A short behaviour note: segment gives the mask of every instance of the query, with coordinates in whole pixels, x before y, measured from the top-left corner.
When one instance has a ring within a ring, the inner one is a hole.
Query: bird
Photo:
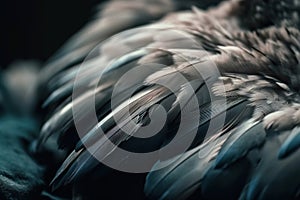
[[[299,1],[283,1],[276,0],[262,1],[228,0],[220,2],[217,6],[202,10],[196,6],[198,1],[191,1],[192,9],[180,11],[163,9],[158,16],[163,18],[155,22],[144,21],[147,25],[123,31],[113,36],[102,37],[103,31],[94,33],[97,38],[86,36],[86,29],[74,36],[46,67],[41,76],[41,88],[45,87],[42,95],[45,99],[43,106],[49,112],[41,129],[40,137],[34,144],[37,153],[52,138],[57,139],[58,148],[64,149],[68,154],[53,178],[51,185],[54,191],[69,189],[71,198],[76,199],[118,198],[149,199],[299,199],[299,181],[300,171],[296,168],[299,162],[300,86],[300,64]],[[69,62],[61,59],[72,54],[74,59]],[[88,56],[87,50],[91,50],[90,46],[96,46]],[[112,1],[113,8],[119,8],[113,4],[119,1]],[[82,54],[76,51],[84,49]],[[122,30],[132,27],[126,26]]]

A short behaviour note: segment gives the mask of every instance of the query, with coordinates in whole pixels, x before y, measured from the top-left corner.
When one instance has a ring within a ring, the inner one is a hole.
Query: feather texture
[[[112,34],[136,25],[147,23],[151,20],[160,18],[167,12],[185,8],[180,1],[151,0],[145,8],[145,2],[132,0],[133,4],[123,1],[115,0],[105,6],[101,15],[97,15],[96,19],[81,32],[74,36],[53,59],[42,73],[41,84],[45,85],[50,80],[45,96],[49,96],[44,105],[49,109],[55,108],[42,128],[40,139],[37,146],[41,147],[51,135],[58,134],[58,144],[70,153],[58,171],[52,182],[53,190],[71,186],[81,199],[88,195],[79,194],[87,188],[86,181],[92,185],[113,176],[117,182],[122,180],[115,177],[120,174],[106,165],[110,164],[127,170],[136,165],[140,159],[135,155],[150,152],[155,152],[150,159],[142,161],[149,167],[150,172],[146,175],[142,169],[137,177],[145,181],[144,194],[150,199],[185,199],[192,198],[215,199],[299,199],[299,171],[297,167],[299,159],[299,133],[300,114],[299,110],[300,66],[300,38],[297,1],[289,1],[285,2],[274,0],[269,10],[267,1],[239,1],[231,0],[223,2],[218,6],[204,11],[195,7],[187,11],[170,13],[157,22],[135,29],[125,31],[109,38]],[[83,66],[78,65],[87,54],[87,50],[99,42],[102,42],[86,60]],[[76,120],[82,121],[87,120],[85,126],[80,128],[79,139],[76,133]],[[108,24],[120,11],[124,11],[124,18]],[[125,191],[130,187],[138,188],[137,184],[126,181]],[[134,154],[119,154],[119,149],[129,151]],[[96,121],[88,120],[95,110]],[[74,95],[74,80],[78,95]],[[187,2],[197,6],[197,2]],[[145,14],[139,19],[141,13]]]

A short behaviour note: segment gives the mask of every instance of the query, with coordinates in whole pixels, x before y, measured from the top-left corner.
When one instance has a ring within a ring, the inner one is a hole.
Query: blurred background
[[[21,60],[36,59],[41,61],[45,61],[50,56],[73,34],[88,21],[92,15],[94,5],[104,0],[39,0],[26,0],[22,1],[18,0],[2,0],[0,8],[1,21],[0,54],[0,67],[6,67],[15,60]]]

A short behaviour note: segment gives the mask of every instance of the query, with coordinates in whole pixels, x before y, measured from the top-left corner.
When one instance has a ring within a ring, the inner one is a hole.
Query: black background
[[[37,59],[44,61],[56,50],[74,33],[87,22],[92,15],[93,7],[102,0],[38,0],[2,0],[0,4],[1,25],[0,58],[0,66],[5,67],[14,60],[23,59]]]

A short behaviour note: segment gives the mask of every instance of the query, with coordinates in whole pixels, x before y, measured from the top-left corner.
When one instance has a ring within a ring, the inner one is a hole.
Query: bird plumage
[[[118,180],[114,175],[119,173],[99,162],[98,158],[103,162],[129,169],[135,156],[118,157],[117,147],[139,153],[143,153],[160,149],[148,164],[152,166],[151,173],[141,173],[141,179],[145,181],[144,194],[151,199],[185,199],[190,198],[219,199],[299,199],[299,171],[296,166],[299,161],[299,128],[300,116],[299,107],[300,69],[299,65],[300,35],[298,28],[298,1],[289,1],[290,5],[274,0],[274,10],[266,11],[267,1],[232,1],[224,1],[217,7],[203,11],[195,7],[188,11],[171,13],[159,21],[149,25],[123,32],[101,43],[81,67],[73,62],[65,62],[59,67],[47,67],[42,78],[42,85],[51,80],[46,93],[50,94],[45,104],[49,108],[56,108],[42,128],[38,149],[51,135],[58,134],[58,144],[70,153],[52,181],[53,188],[57,189],[72,184],[75,194],[80,196],[83,189],[108,177],[113,177]],[[110,36],[112,32],[102,37],[105,32],[99,31],[93,32],[88,28],[73,38],[51,63],[62,62],[60,56],[72,54],[83,45],[95,44]],[[146,140],[137,137],[143,134],[143,127],[153,123],[158,116],[151,118],[157,112],[163,115],[157,104],[164,106],[165,122],[156,135]],[[78,137],[76,133],[76,118],[86,123]],[[284,12],[273,20],[264,18],[275,13],[280,9]],[[164,157],[165,149],[170,143],[177,147]],[[138,3],[133,5],[121,4],[122,10],[141,5]],[[138,70],[132,75],[124,78],[124,74],[133,69]],[[73,57],[81,60],[88,54],[85,50],[82,55]],[[161,10],[157,17],[174,10]],[[253,15],[256,26],[250,20],[249,14]],[[296,14],[288,15],[290,10],[295,8]],[[86,37],[90,30],[96,37]],[[89,120],[92,113],[98,121]],[[125,188],[137,186],[133,183],[129,183]],[[166,168],[159,168],[165,163],[170,163]],[[179,136],[175,134],[178,130],[183,130]],[[119,10],[117,5],[108,8]],[[95,102],[95,108],[91,109],[91,104]],[[151,10],[152,1],[147,9]],[[104,188],[109,187],[102,182]],[[93,194],[85,194],[91,198]],[[194,134],[194,140],[189,140]],[[112,5],[120,1],[113,1]],[[149,23],[148,19],[142,23]]]

